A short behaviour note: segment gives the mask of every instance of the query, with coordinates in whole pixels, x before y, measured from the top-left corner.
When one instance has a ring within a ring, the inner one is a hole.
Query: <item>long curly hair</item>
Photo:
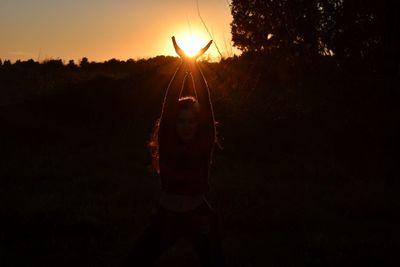
[[[158,142],[160,122],[160,118],[158,118],[154,124],[148,145],[152,159],[152,164],[151,162],[152,170],[155,171],[158,175],[160,174],[159,159],[159,142]],[[178,101],[178,110],[193,110],[197,113],[201,112],[200,111],[200,106],[196,98],[192,96],[186,96],[184,97],[180,97]]]

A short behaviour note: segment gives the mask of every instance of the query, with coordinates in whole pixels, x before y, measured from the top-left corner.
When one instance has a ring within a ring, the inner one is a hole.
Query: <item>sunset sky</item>
[[[114,58],[125,60],[131,58],[135,59],[152,57],[158,55],[175,55],[170,38],[174,34],[178,42],[190,34],[197,35],[204,40],[204,46],[209,39],[208,35],[197,13],[196,0],[143,0],[139,1],[131,0],[0,0],[0,59],[4,60],[9,59],[13,61],[20,59],[25,60],[30,58],[41,61],[48,59],[78,60],[84,57],[88,57],[90,61],[102,61]],[[224,56],[239,52],[231,47],[230,21],[232,20],[229,7],[229,0],[198,0],[201,15]],[[218,54],[213,44],[209,52],[210,56],[216,58]]]

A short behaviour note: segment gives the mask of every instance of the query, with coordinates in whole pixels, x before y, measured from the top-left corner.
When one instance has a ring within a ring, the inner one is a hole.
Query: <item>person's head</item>
[[[194,97],[186,96],[188,97],[183,97],[179,99],[178,106],[178,111],[176,121],[176,132],[179,140],[184,143],[188,143],[192,141],[198,133],[199,129],[198,130],[199,124],[199,117],[200,107],[197,101]]]
[[[199,123],[198,118],[200,110],[200,107],[195,97],[181,97],[178,102],[178,112],[175,124],[175,129],[177,139],[184,143],[188,143],[192,141],[196,136],[199,132]],[[148,143],[152,157],[152,166],[155,171],[159,174],[159,150],[158,137],[159,133],[160,119],[158,119],[155,124],[153,130],[151,137]]]

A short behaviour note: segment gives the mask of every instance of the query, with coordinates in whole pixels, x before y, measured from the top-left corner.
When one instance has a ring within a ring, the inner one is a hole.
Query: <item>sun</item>
[[[177,39],[178,44],[186,54],[190,57],[194,56],[201,48],[207,44],[207,42],[202,38],[197,35],[185,35]]]

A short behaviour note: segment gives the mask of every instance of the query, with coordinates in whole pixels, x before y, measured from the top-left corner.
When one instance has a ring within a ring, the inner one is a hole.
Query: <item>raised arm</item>
[[[182,83],[184,80],[187,73],[191,71],[191,65],[195,62],[196,58],[204,53],[208,48],[211,44],[211,42],[205,47],[201,50],[198,53],[195,57],[191,58],[187,56],[177,44],[174,36],[173,35],[172,40],[176,53],[181,57],[182,61],[175,72],[170,82],[165,95],[162,111],[161,120],[164,118],[171,118],[171,116],[174,116],[177,109],[177,105],[181,91],[182,87]]]
[[[215,123],[213,109],[208,85],[201,69],[197,62],[191,62],[189,68],[193,78],[196,90],[197,96],[198,101],[200,105],[200,118],[202,123],[206,128],[210,138],[214,141],[215,135]]]
[[[181,62],[177,68],[170,82],[166,91],[163,103],[161,118],[161,119],[166,118],[171,118],[171,116],[175,115],[179,98],[180,92],[181,92],[182,82],[184,79],[186,75],[187,71],[187,67],[185,63]]]
[[[212,40],[193,57],[188,57],[177,44],[175,38],[172,36],[172,40],[176,53],[182,58],[182,62],[177,69],[170,82],[165,96],[160,120],[159,137],[159,142],[163,143],[162,139],[167,137],[173,130],[175,126],[173,124],[177,115],[178,107],[178,102],[182,87],[182,84],[188,72],[192,75],[195,87],[197,99],[200,105],[200,122],[205,132],[211,143],[215,142],[215,127],[213,111],[208,86],[200,67],[196,61],[197,58],[206,52],[212,43]]]

